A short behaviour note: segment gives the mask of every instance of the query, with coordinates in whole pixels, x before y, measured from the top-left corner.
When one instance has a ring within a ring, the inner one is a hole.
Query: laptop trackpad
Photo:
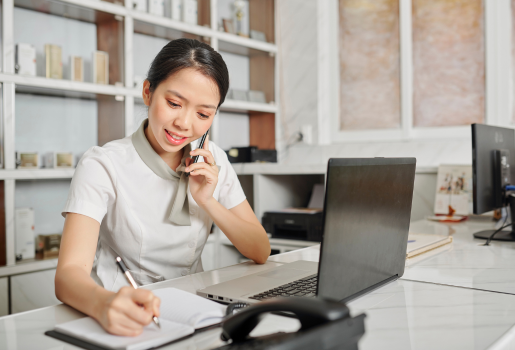
[[[263,277],[277,279],[285,280],[289,279],[294,278],[301,275],[306,275],[306,271],[293,269],[281,268],[283,269],[278,269],[271,271],[266,272],[258,275],[259,277]]]

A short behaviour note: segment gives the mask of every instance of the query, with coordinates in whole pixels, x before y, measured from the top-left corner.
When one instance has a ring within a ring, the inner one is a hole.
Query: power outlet
[[[313,143],[312,134],[312,125],[306,124],[308,125],[302,125],[301,128],[301,132],[303,137],[302,140],[305,144],[311,145]]]

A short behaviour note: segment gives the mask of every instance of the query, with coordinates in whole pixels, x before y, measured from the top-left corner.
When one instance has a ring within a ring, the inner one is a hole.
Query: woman
[[[169,42],[154,59],[143,87],[143,99],[148,108],[148,118],[132,136],[89,149],[78,164],[63,213],[65,220],[55,281],[56,295],[59,300],[93,317],[111,334],[132,336],[140,334],[144,326],[151,322],[152,315],[159,316],[159,300],[149,290],[128,288],[123,275],[116,266],[115,256],[122,257],[138,283],[146,284],[202,271],[200,256],[213,222],[221,229],[242,254],[258,263],[264,263],[270,254],[270,247],[266,233],[246,200],[237,177],[224,152],[207,138],[203,148],[191,150],[190,143],[200,138],[211,126],[217,110],[224,100],[229,86],[228,70],[221,56],[207,45],[195,40],[181,39]],[[194,164],[190,156],[202,156],[204,160]]]

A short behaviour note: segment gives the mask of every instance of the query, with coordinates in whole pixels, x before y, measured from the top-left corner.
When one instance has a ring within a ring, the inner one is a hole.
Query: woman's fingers
[[[185,169],[186,172],[190,172],[191,175],[198,172],[201,169],[207,170],[211,173],[213,174],[217,174],[218,172],[218,168],[210,165],[206,163],[194,163],[196,164],[192,164]]]

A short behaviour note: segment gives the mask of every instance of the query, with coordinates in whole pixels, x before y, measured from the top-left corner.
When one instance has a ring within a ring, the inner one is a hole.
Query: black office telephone
[[[355,317],[351,317],[348,308],[342,303],[320,299],[296,298],[280,298],[262,302],[253,305],[224,320],[222,324],[222,340],[232,342],[216,349],[233,350],[240,349],[301,350],[358,349],[357,345],[359,340],[365,332],[364,325],[365,314],[361,314]],[[300,321],[301,327],[296,333],[278,333],[256,338],[248,337],[251,332],[266,314],[272,312],[285,312],[290,313]]]

